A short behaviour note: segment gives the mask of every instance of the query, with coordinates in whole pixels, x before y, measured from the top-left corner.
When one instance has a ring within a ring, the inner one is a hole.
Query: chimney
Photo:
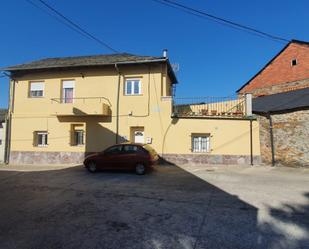
[[[168,49],[167,51],[167,49],[163,49],[163,57],[166,58],[167,58]]]

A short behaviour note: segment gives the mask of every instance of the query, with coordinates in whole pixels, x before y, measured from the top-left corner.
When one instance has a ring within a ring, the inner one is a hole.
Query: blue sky
[[[113,1],[87,0],[64,1],[58,0],[45,0],[51,5],[83,27],[118,50],[135,54],[161,56],[163,48],[167,48],[169,52],[169,57],[172,63],[179,63],[181,69],[177,74],[179,81],[176,93],[177,97],[206,96],[224,96],[231,95],[279,51],[284,45],[240,31],[232,29],[198,17],[192,16],[175,9],[164,6],[150,0]],[[87,39],[71,30],[37,9],[24,0],[1,0],[0,18],[1,41],[0,52],[0,67],[16,64],[47,57],[100,54],[111,53],[93,41]],[[257,1],[239,0],[219,0],[213,1],[197,0],[193,1],[185,0],[178,0],[178,2],[206,11],[212,14],[280,36],[290,39],[309,40],[309,20],[308,16],[309,2],[305,0],[261,0]],[[0,77],[0,107],[6,107],[8,100],[8,80]]]

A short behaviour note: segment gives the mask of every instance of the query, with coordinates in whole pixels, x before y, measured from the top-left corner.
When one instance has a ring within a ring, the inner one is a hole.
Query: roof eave
[[[178,82],[175,74],[168,59],[166,58],[159,58],[161,59],[144,60],[132,61],[128,61],[109,63],[100,64],[86,65],[80,65],[60,66],[38,67],[32,68],[24,68],[12,67],[0,68],[0,71],[6,71],[11,73],[18,72],[26,71],[41,70],[48,69],[67,68],[71,68],[90,67],[111,66],[114,65],[126,65],[141,64],[148,63],[165,62],[167,63],[169,70],[168,74],[169,72],[173,84]]]

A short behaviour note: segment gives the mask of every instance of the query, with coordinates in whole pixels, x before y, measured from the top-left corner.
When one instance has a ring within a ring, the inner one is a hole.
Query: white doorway
[[[137,143],[142,143],[143,145],[144,141],[144,131],[135,131],[134,134],[134,142]]]
[[[145,142],[144,131],[144,127],[130,127],[130,141],[136,143],[140,143],[144,144]]]

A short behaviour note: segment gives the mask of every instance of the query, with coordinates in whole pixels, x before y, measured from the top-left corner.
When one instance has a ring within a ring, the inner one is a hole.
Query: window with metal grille
[[[35,134],[35,145],[39,147],[44,147],[48,145],[48,132],[46,131],[36,131]]]
[[[74,143],[76,146],[80,145],[84,145],[84,131],[82,130],[75,130],[74,133]]]
[[[210,150],[210,135],[208,134],[204,134],[200,135],[192,135],[192,151],[195,152],[201,153],[202,152],[209,152]]]

